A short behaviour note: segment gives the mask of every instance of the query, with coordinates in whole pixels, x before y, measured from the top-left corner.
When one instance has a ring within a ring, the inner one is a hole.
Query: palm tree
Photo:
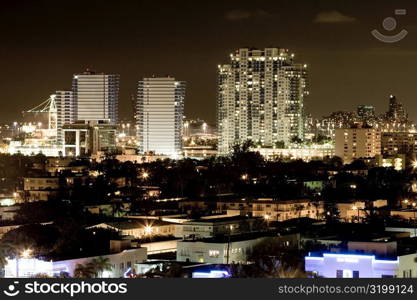
[[[95,271],[90,264],[82,265],[84,264],[77,264],[75,269],[74,272],[74,278],[94,278],[95,272]]]
[[[11,245],[7,243],[3,243],[3,241],[0,245],[0,270],[4,269],[7,263],[7,258],[9,255],[9,254],[12,249]]]
[[[88,266],[89,264],[94,271],[96,277],[100,278],[103,276],[103,272],[106,271],[111,271],[112,269],[112,265],[109,260],[109,258],[103,257],[99,257],[91,260],[92,261],[87,264]]]
[[[120,201],[112,201],[111,205],[112,207],[112,211],[113,217],[119,217],[123,215],[125,211],[124,210],[124,206],[122,202]]]

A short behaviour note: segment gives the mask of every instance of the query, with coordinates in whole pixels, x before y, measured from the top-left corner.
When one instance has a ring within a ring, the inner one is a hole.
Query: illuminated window
[[[209,250],[209,256],[212,257],[219,257],[220,252],[217,250]]]

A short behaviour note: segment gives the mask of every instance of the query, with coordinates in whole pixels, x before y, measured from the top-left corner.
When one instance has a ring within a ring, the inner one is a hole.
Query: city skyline
[[[19,22],[16,26],[3,32],[2,57],[5,72],[0,79],[2,83],[2,95],[5,105],[1,117],[4,122],[10,122],[22,111],[37,104],[53,91],[70,88],[68,77],[88,67],[108,73],[121,74],[120,101],[120,118],[124,119],[132,115],[130,96],[135,94],[137,80],[144,77],[170,75],[188,82],[186,116],[192,118],[200,117],[214,124],[216,113],[216,66],[224,62],[224,57],[236,49],[248,46],[263,48],[271,46],[288,48],[296,54],[296,59],[308,63],[310,72],[310,96],[305,109],[318,117],[336,110],[345,110],[360,104],[375,105],[380,112],[387,95],[394,94],[409,108],[410,118],[416,120],[414,102],[415,88],[411,72],[417,67],[412,60],[417,54],[415,41],[410,37],[394,45],[385,44],[373,38],[369,31],[375,28],[381,29],[381,22],[403,4],[408,13],[397,21],[412,36],[416,28],[407,25],[415,14],[415,3],[399,1],[394,4],[383,1],[370,1],[357,7],[352,3],[333,3],[325,0],[318,4],[306,3],[292,4],[288,1],[260,2],[255,5],[244,1],[237,6],[234,1],[217,5],[194,4],[189,1],[182,1],[173,7],[169,4],[162,8],[148,3],[127,1],[113,6],[92,1],[86,4],[75,1],[71,7],[64,6],[62,19],[76,12],[88,19],[89,30],[85,30],[86,21],[81,18],[59,22],[52,14],[57,7],[51,1],[41,1],[36,4],[7,3],[1,13],[3,24],[14,24],[16,17]],[[144,12],[157,9],[158,13],[151,19]],[[106,17],[116,18],[118,22],[107,22]],[[16,70],[23,72],[27,75],[17,77]],[[178,15],[172,15],[168,12],[176,8]],[[39,15],[38,19],[33,19],[32,15]],[[290,22],[295,17],[299,22]],[[31,26],[34,20],[37,26]]]

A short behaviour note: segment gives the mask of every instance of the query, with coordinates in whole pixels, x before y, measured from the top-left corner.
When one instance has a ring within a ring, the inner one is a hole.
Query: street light
[[[143,179],[147,179],[149,177],[149,173],[145,171],[142,173],[142,177]]]
[[[269,228],[269,221],[271,217],[269,217],[271,216],[266,214],[264,217],[264,218],[267,223],[267,227]]]
[[[22,251],[20,255],[20,257],[25,258],[30,258],[30,257],[32,253],[32,249],[26,249]]]
[[[27,259],[31,257],[32,251],[33,250],[28,248],[23,250],[18,254],[16,256],[16,278],[19,278],[19,263],[21,258]]]
[[[145,234],[148,235],[152,234],[153,230],[152,226],[150,225],[146,225],[145,228]]]

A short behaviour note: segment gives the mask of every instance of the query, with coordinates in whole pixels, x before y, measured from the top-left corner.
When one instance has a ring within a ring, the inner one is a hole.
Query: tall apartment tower
[[[103,123],[108,123],[114,125],[116,125],[118,121],[118,104],[119,82],[119,75],[99,73],[87,69],[85,72],[78,74],[74,74],[73,78],[72,87],[75,106],[76,121]]]
[[[62,146],[63,142],[63,126],[67,124],[73,124],[76,120],[76,109],[73,95],[73,91],[60,90],[62,91],[57,91],[50,97],[54,97],[57,113],[57,144]]]
[[[308,95],[307,86],[307,66],[293,63],[294,55],[289,53],[287,49],[273,48],[266,48],[262,50],[243,48],[236,51],[230,55],[230,63],[225,65],[219,65],[218,70],[218,113],[217,118],[219,134],[219,142],[218,149],[220,154],[227,154],[234,145],[249,140],[262,147],[272,147],[281,142],[288,143],[295,138],[304,140],[304,99]]]
[[[408,116],[403,106],[403,104],[398,101],[394,95],[390,95],[389,100],[389,105],[388,110],[386,114],[386,119],[389,121],[394,122],[403,123],[408,121]]]
[[[154,77],[152,78],[145,78],[138,83],[138,88],[136,116],[137,126],[138,130],[139,150],[142,153],[154,152],[156,154],[161,154],[174,156],[180,154],[182,147],[182,132],[183,116],[185,93],[185,82],[177,81],[171,77]]]

